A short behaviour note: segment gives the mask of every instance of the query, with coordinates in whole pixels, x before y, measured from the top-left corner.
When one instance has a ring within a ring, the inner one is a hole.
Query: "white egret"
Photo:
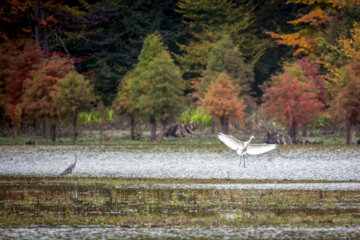
[[[247,154],[252,155],[256,155],[264,153],[272,150],[276,148],[278,144],[250,144],[251,140],[255,137],[253,136],[250,137],[249,141],[245,142],[243,142],[230,135],[225,135],[227,134],[219,133],[218,138],[226,145],[237,152],[240,156],[240,160],[239,165],[240,167],[242,159],[244,162],[244,169],[245,167],[245,157]]]

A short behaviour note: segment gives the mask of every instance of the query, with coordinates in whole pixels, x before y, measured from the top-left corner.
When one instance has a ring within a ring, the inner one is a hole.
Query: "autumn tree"
[[[339,69],[346,64],[346,60],[348,51],[344,49],[342,40],[346,39],[350,32],[355,21],[358,21],[358,17],[360,9],[360,2],[356,0],[323,0],[319,1],[309,0],[288,0],[288,4],[295,4],[303,7],[299,9],[303,14],[298,14],[296,19],[287,22],[295,27],[293,32],[289,33],[268,31],[267,33],[272,37],[280,44],[286,45],[296,49],[293,55],[307,55],[323,66],[327,70],[326,77],[329,81],[336,79]],[[352,40],[347,42],[349,46],[356,42]]]
[[[296,76],[292,76],[286,71],[272,77],[271,85],[266,89],[263,97],[264,101],[261,107],[264,114],[268,116],[273,117],[279,122],[289,128],[289,135],[295,143],[296,141],[298,129],[306,127],[310,123],[316,120],[317,118],[322,112],[324,105],[321,101],[319,101],[316,94],[313,90],[312,85],[309,83],[303,82],[296,78]]]
[[[30,73],[36,69],[41,60],[42,54],[40,50],[33,41],[29,41],[21,48],[20,52],[10,53],[9,59],[4,63],[4,67],[6,66],[8,67],[1,72],[3,72],[4,86],[2,99],[5,112],[5,116],[9,119],[14,131],[13,132],[16,141],[21,121],[22,123],[22,113],[20,105],[22,95],[24,91],[24,81],[28,78]]]
[[[209,53],[206,69],[203,74],[203,77],[201,78],[199,83],[196,83],[197,87],[197,91],[200,98],[202,98],[210,85],[218,78],[219,74],[224,72],[231,78],[233,82],[236,86],[240,86],[240,91],[239,96],[243,97],[246,105],[248,107],[253,105],[253,101],[251,97],[251,86],[254,80],[254,75],[253,70],[251,65],[246,63],[242,54],[229,35],[224,35],[220,41],[219,40]]]
[[[61,112],[54,100],[53,96],[56,92],[56,84],[58,80],[63,78],[74,69],[71,63],[68,59],[58,57],[57,55],[54,55],[50,58],[43,60],[39,67],[39,69],[31,74],[31,77],[26,80],[25,85],[25,91],[22,97],[22,108],[26,117],[33,119],[39,120],[46,124],[50,124],[51,141],[55,142],[56,138],[56,127],[57,121],[60,116]]]
[[[55,104],[61,113],[61,117],[67,120],[71,121],[73,129],[72,143],[75,144],[78,136],[78,129],[77,125],[78,121],[78,116],[80,112],[90,110],[95,99],[88,81],[85,80],[84,76],[74,71],[69,73],[63,78],[56,82],[55,94],[53,96]]]
[[[221,125],[221,130],[224,134],[229,132],[229,119],[239,120],[243,118],[243,111],[246,106],[244,105],[243,100],[239,98],[240,88],[234,85],[232,79],[224,72],[219,74],[216,80],[209,86],[208,90],[205,95],[200,101],[200,105],[206,112],[212,116],[219,118]]]
[[[340,77],[343,79],[339,80],[342,82],[341,86],[337,92],[332,107],[332,112],[333,116],[341,122],[345,124],[346,128],[346,144],[354,144],[356,139],[356,133],[357,127],[360,121],[360,60],[356,58],[345,67],[344,72]]]
[[[305,83],[310,84],[313,92],[316,94],[317,99],[325,106],[329,104],[329,96],[328,91],[326,87],[325,80],[321,74],[319,67],[316,63],[312,61],[308,57],[304,57],[300,59],[292,62],[288,62],[284,63],[283,67],[283,71],[291,78],[295,78],[299,81]]]

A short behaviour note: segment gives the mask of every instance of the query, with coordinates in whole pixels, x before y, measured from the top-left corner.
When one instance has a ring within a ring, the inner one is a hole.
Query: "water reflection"
[[[206,240],[229,239],[311,239],[326,239],[330,240],[353,239],[360,239],[360,227],[338,228],[200,228],[196,227],[192,228],[161,227],[159,228],[35,228],[17,228],[3,229],[0,232],[0,238],[4,240],[17,239],[80,239],[137,239],[141,240],[158,239],[166,239],[170,240],[177,239],[202,239]]]
[[[288,179],[335,180],[339,181],[352,180],[360,180],[360,148],[356,146],[349,147],[345,146],[291,146],[281,147],[264,155],[254,156],[249,157],[247,168],[238,168],[238,155],[220,145],[189,145],[185,146],[173,145],[151,145],[87,146],[0,146],[0,175],[21,175],[56,176],[73,161],[74,152],[82,152],[78,154],[79,158],[78,164],[74,172],[74,176],[88,176],[103,177],[107,176],[118,177],[172,178],[207,178],[252,179]]]

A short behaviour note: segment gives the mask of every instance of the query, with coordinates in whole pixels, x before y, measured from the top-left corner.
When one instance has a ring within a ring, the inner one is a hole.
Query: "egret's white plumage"
[[[239,166],[241,163],[241,159],[244,159],[244,168],[245,166],[245,158],[244,158],[247,154],[252,155],[256,155],[264,153],[272,150],[276,148],[278,146],[275,144],[250,144],[251,140],[255,137],[253,136],[250,137],[249,141],[245,142],[243,142],[230,135],[226,135],[226,134],[221,133],[217,136],[222,142],[233,150],[235,150],[240,156],[240,162]]]

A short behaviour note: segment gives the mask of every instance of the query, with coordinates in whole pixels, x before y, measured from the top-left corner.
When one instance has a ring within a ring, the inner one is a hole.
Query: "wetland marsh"
[[[74,154],[78,153],[78,161],[74,176],[83,177],[111,177],[134,178],[170,178],[239,179],[269,179],[312,180],[344,181],[351,180],[360,181],[360,148],[356,146],[326,145],[316,146],[281,146],[277,149],[262,155],[247,157],[247,168],[239,167],[239,156],[225,146],[220,144],[162,145],[140,144],[138,145],[111,145],[101,146],[97,145],[79,146],[0,146],[0,175],[47,176],[57,176],[69,165],[74,162]]]
[[[270,153],[256,157],[249,157],[246,168],[238,167],[238,156],[221,145],[164,145],[86,146],[1,146],[0,159],[0,198],[1,214],[0,225],[3,229],[0,234],[1,239],[21,239],[47,238],[70,239],[74,237],[86,239],[106,238],[139,239],[254,239],[258,238],[269,239],[358,239],[360,230],[360,152],[358,147],[330,146],[283,146]],[[75,152],[78,152],[78,164],[72,177],[59,178],[58,174],[73,161]]]

